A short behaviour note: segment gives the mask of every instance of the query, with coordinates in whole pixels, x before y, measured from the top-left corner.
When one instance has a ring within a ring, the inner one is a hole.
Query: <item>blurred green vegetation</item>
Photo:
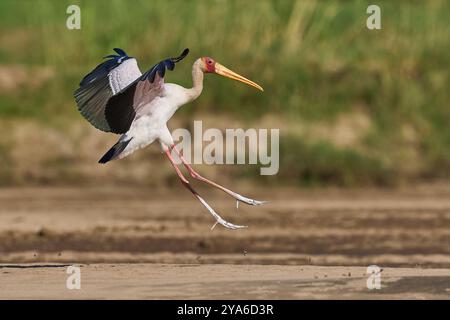
[[[71,95],[81,77],[117,46],[138,59],[142,71],[162,58],[179,54],[186,46],[192,50],[189,58],[168,75],[168,81],[191,86],[190,70],[192,61],[199,56],[210,55],[223,64],[261,84],[265,89],[264,95],[214,76],[207,78],[204,92],[198,100],[180,110],[176,117],[192,120],[193,114],[212,113],[242,120],[249,127],[256,126],[263,117],[272,115],[281,121],[280,174],[273,177],[258,177],[256,167],[243,167],[239,173],[269,182],[311,185],[390,185],[404,181],[448,179],[450,172],[450,45],[450,1],[375,1],[382,9],[382,30],[371,31],[366,28],[366,7],[374,1],[174,1],[155,0],[151,1],[56,1],[16,1],[2,0],[0,4],[0,65],[24,66],[29,69],[47,67],[54,71],[53,77],[39,86],[21,86],[15,89],[0,91],[0,118],[5,119],[33,119],[47,125],[63,128],[65,122],[84,121],[77,112]],[[296,126],[332,125],[339,118],[351,117],[353,113],[364,114],[370,121],[369,127],[355,144],[342,146],[331,141],[297,133]],[[69,30],[65,27],[68,4],[78,4],[81,8],[81,30]],[[1,147],[0,159],[8,159],[7,148]],[[3,168],[0,176],[8,175]],[[37,76],[38,70],[28,76]]]

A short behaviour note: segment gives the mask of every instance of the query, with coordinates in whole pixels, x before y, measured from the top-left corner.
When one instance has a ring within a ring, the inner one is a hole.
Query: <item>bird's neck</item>
[[[201,63],[201,59],[199,59],[193,63],[192,71],[193,87],[189,89],[188,90],[188,94],[190,101],[195,100],[201,93],[203,89],[203,86],[204,74],[200,67]]]

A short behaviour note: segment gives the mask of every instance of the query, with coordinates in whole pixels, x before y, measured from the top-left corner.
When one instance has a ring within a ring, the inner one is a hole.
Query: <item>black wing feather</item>
[[[136,89],[136,85],[130,86],[126,89],[117,94],[113,96],[109,99],[105,108],[105,117],[113,133],[124,133],[128,131],[135,117],[136,112],[133,106],[134,97]]]
[[[95,127],[103,131],[110,132],[112,131],[104,114],[104,109],[107,102],[114,94],[109,82],[109,73],[124,61],[132,58],[122,49],[114,48],[117,55],[112,54],[103,58],[108,59],[95,67],[92,71],[83,78],[80,83],[80,87],[74,92],[74,96],[81,114]]]
[[[128,59],[132,58],[125,53],[122,49],[114,48],[114,50],[120,55],[109,55],[103,58],[110,58],[103,62],[96,67],[93,71],[88,74],[82,79],[80,83],[80,88],[90,83],[102,78],[106,77],[112,69],[116,68],[119,64]]]
[[[137,86],[141,81],[148,81],[153,84],[157,73],[161,79],[164,77],[166,69],[173,70],[175,66],[175,63],[180,61],[189,53],[189,49],[185,49],[179,57],[166,59],[155,65],[124,89],[109,99],[105,109],[105,115],[112,132],[117,133],[126,133],[129,129],[133,121],[136,114],[134,99]]]
[[[79,88],[75,91],[74,95],[77,102],[80,113],[92,124],[99,129],[108,132],[120,134],[126,133],[129,129],[136,115],[134,102],[137,85],[143,81],[148,81],[153,84],[158,73],[161,80],[165,75],[166,69],[173,70],[176,63],[182,60],[189,53],[189,49],[185,49],[180,56],[163,60],[155,65],[119,92],[113,95],[108,76],[110,72],[124,61],[131,58],[127,55],[125,51],[119,48],[113,48],[117,55],[110,55],[103,57],[107,60],[98,65],[93,71],[88,74],[81,80]],[[155,87],[150,86],[149,91]],[[104,113],[103,115],[97,114],[100,112]]]
[[[169,58],[162,61],[157,64],[150,69],[146,72],[138,79],[135,81],[142,81],[146,79],[147,79],[152,83],[153,83],[157,72],[161,78],[163,78],[165,74],[166,68],[170,70],[174,70],[175,64],[185,58],[189,52],[189,48],[186,48],[181,54],[180,56],[173,58]]]

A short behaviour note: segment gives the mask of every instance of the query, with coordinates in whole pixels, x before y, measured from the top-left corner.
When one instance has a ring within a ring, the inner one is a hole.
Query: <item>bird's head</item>
[[[218,74],[225,77],[239,81],[254,87],[262,91],[264,91],[262,87],[254,82],[234,72],[217,62],[213,59],[209,57],[200,57],[201,65],[200,63],[201,70],[205,73],[213,73]]]

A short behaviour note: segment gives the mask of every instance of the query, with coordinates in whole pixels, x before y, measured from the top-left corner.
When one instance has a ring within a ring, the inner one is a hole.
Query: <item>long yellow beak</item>
[[[254,82],[232,71],[220,64],[216,62],[215,65],[215,71],[216,73],[225,77],[239,81],[254,87],[262,91],[264,91],[264,90],[261,86]]]

